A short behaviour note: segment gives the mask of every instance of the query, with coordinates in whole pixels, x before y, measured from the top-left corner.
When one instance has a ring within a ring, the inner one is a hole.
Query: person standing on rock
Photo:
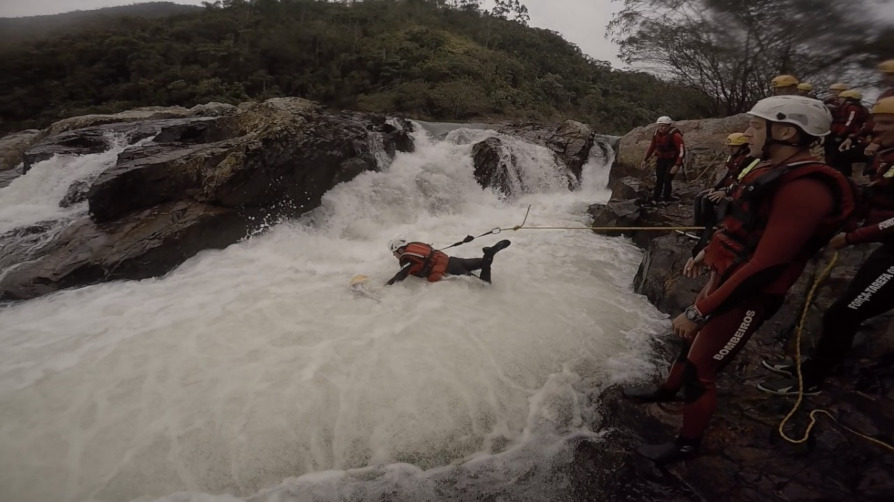
[[[399,261],[401,268],[396,275],[386,282],[386,286],[405,280],[410,275],[426,279],[430,282],[437,282],[447,275],[474,275],[473,271],[480,270],[478,278],[486,282],[491,283],[491,267],[494,255],[511,244],[509,240],[501,240],[493,246],[483,248],[483,258],[464,258],[450,257],[442,251],[434,249],[431,245],[418,242],[409,242],[402,236],[398,236],[389,242],[389,249]]]
[[[805,361],[802,367],[802,375],[804,394],[817,395],[823,382],[846,355],[862,322],[886,312],[894,308],[894,96],[880,99],[872,108],[876,132],[881,148],[873,159],[872,179],[867,196],[869,211],[863,227],[851,232],[838,234],[830,243],[830,248],[837,249],[860,243],[879,242],[883,245],[874,251],[860,267],[843,295],[823,315],[823,329],[812,356]],[[778,395],[795,395],[799,392],[793,360],[765,361],[763,366],[787,378],[766,381],[758,385],[759,390]]]
[[[685,158],[685,147],[682,134],[677,128],[673,127],[673,120],[667,116],[661,116],[656,121],[657,129],[653,136],[649,147],[641,163],[641,169],[645,170],[648,161],[654,153],[656,157],[656,184],[654,189],[652,203],[656,205],[669,202],[671,196],[673,179],[682,166]]]
[[[776,96],[761,100],[751,109],[748,129],[745,133],[752,154],[763,161],[741,179],[732,194],[733,202],[705,249],[686,263],[683,273],[688,277],[696,277],[704,265],[710,269],[710,277],[693,304],[672,321],[673,332],[684,340],[684,350],[672,365],[666,381],[656,389],[625,389],[625,397],[642,402],[673,401],[682,389],[684,402],[683,425],[677,438],[666,443],[643,445],[636,450],[638,454],[660,463],[682,460],[697,455],[705,431],[717,405],[716,376],[738,353],[754,332],[779,309],[789,288],[797,281],[809,259],[835,235],[855,210],[855,198],[851,184],[842,174],[811,156],[810,147],[829,132],[832,116],[820,101],[798,96]]]

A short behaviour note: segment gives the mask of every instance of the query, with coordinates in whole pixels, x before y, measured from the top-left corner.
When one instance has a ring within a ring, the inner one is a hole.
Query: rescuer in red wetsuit
[[[833,237],[853,213],[855,205],[852,187],[842,174],[810,156],[810,146],[830,131],[831,115],[820,101],[798,96],[774,96],[760,101],[752,109],[746,136],[753,154],[764,161],[743,177],[732,195],[733,201],[706,248],[685,265],[684,274],[693,278],[705,264],[710,270],[710,278],[691,306],[672,321],[673,331],[684,340],[685,349],[673,364],[666,380],[658,389],[645,392],[625,389],[626,397],[644,402],[673,401],[678,391],[683,390],[684,409],[683,426],[677,438],[667,443],[640,446],[636,453],[660,463],[682,460],[697,454],[701,440],[716,406],[715,376],[738,352],[760,325],[778,310],[788,289],[796,282],[810,257]]]
[[[671,196],[673,178],[682,166],[686,155],[682,133],[676,128],[672,126],[673,122],[669,116],[663,116],[656,120],[657,128],[641,163],[641,168],[645,170],[647,162],[654,153],[656,157],[656,183],[653,195],[653,204],[665,203],[669,201]]]
[[[822,333],[812,354],[802,365],[803,387],[805,394],[818,394],[823,381],[842,360],[851,346],[861,323],[894,308],[894,96],[880,99],[872,109],[876,137],[881,146],[872,163],[872,182],[865,196],[869,208],[862,228],[837,235],[829,244],[836,249],[860,243],[879,242],[883,245],[873,252],[861,266],[843,295],[824,313]],[[758,385],[759,389],[773,394],[790,395],[799,393],[793,360],[764,361],[763,365],[775,372],[788,375],[785,379],[769,380]]]
[[[389,249],[401,265],[400,271],[385,284],[390,285],[403,280],[411,275],[426,279],[430,282],[437,282],[446,275],[475,275],[471,272],[480,270],[478,277],[486,282],[491,283],[491,267],[493,258],[496,253],[510,245],[510,240],[501,240],[493,246],[483,248],[483,258],[465,258],[449,257],[446,253],[434,249],[431,245],[418,242],[409,242],[400,235],[389,242]]]

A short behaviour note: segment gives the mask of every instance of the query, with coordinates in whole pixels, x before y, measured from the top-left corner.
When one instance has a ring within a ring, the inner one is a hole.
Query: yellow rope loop
[[[837,262],[839,254],[836,252],[817,278],[810,289],[796,329],[796,347],[795,362],[798,385],[798,396],[795,404],[778,426],[778,432],[783,439],[793,444],[804,444],[808,439],[811,431],[816,423],[816,415],[821,413],[829,417],[839,426],[857,436],[867,440],[889,450],[894,452],[894,446],[861,433],[840,423],[834,416],[824,409],[813,409],[809,415],[810,421],[805,430],[803,437],[799,439],[790,438],[784,431],[784,426],[796,412],[803,401],[804,382],[801,367],[801,336],[808,311],[814,295],[820,284],[826,279]]]

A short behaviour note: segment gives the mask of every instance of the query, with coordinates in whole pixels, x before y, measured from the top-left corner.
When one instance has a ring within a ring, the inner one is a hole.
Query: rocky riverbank
[[[795,399],[768,395],[755,388],[758,382],[774,376],[759,365],[762,358],[778,358],[794,351],[794,327],[818,271],[827,263],[821,258],[810,265],[778,314],[758,331],[743,351],[718,378],[719,404],[703,445],[703,456],[659,470],[631,453],[619,472],[636,472],[618,493],[634,492],[640,481],[664,487],[657,500],[730,500],[755,502],[773,500],[890,500],[894,495],[894,454],[844,429],[842,425],[890,444],[894,443],[894,323],[890,314],[867,322],[839,375],[818,396],[808,397],[786,430],[789,437],[800,438],[809,421],[810,410],[826,409],[840,424],[821,414],[809,440],[802,444],[787,443],[777,433],[778,424],[794,405]],[[687,125],[686,141],[705,146],[701,158],[689,165],[689,172],[703,173],[699,179],[677,177],[674,189],[680,201],[665,208],[653,209],[641,205],[653,180],[633,164],[642,157],[648,134],[638,130],[621,139],[621,150],[611,175],[612,199],[608,204],[591,207],[595,225],[691,225],[692,197],[723,173],[716,159],[723,159],[722,137],[740,129],[736,117]],[[683,278],[680,272],[691,253],[692,238],[671,232],[656,238],[654,234],[641,232],[629,235],[645,252],[634,286],[637,292],[646,295],[653,304],[672,318],[690,304],[705,280]],[[600,397],[606,409],[606,424],[613,427],[614,443],[631,451],[640,443],[665,441],[676,433],[681,422],[682,405],[638,405],[622,399],[618,388],[610,388]],[[821,284],[809,308],[801,343],[802,350],[809,350],[819,334],[822,313],[839,296],[873,246],[863,245],[845,249],[830,277]],[[678,352],[676,338],[669,333],[654,342],[668,364]],[[712,132],[691,139],[697,130]],[[650,375],[650,379],[657,384],[663,375]]]

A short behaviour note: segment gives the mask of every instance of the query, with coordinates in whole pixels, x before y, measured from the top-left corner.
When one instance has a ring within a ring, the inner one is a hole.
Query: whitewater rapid
[[[0,501],[237,500],[460,500],[498,488],[512,500],[537,500],[540,495],[529,487],[557,483],[547,466],[568,455],[571,438],[600,441],[598,391],[611,383],[643,379],[656,370],[648,339],[663,330],[667,320],[630,286],[642,253],[625,239],[572,230],[507,230],[449,250],[454,256],[479,257],[482,247],[507,237],[513,244],[495,257],[492,286],[466,276],[431,284],[413,277],[393,287],[380,286],[399,268],[385,245],[396,234],[442,247],[468,236],[520,224],[529,205],[528,226],[586,226],[588,204],[608,199],[604,188],[612,159],[593,154],[578,190],[568,191],[566,173],[548,150],[508,136],[501,139],[515,153],[526,193],[508,199],[475,183],[470,151],[473,144],[497,133],[463,128],[440,140],[415,132],[416,152],[398,155],[384,172],[367,172],[330,190],[317,210],[222,250],[204,251],[162,278],[103,284],[63,292],[0,308]],[[63,185],[95,175],[115,160],[115,150],[101,155],[48,159],[0,191],[0,225],[4,228],[75,217],[87,210],[83,203],[64,212],[54,209]],[[358,273],[371,277],[363,295],[351,290],[347,282]]]

